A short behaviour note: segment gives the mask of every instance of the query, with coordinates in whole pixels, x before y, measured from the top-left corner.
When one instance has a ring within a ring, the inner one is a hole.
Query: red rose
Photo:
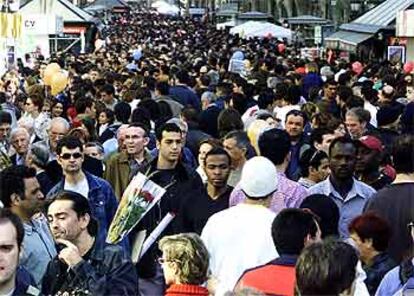
[[[143,191],[141,194],[141,195],[148,203],[152,202],[154,198],[152,194],[147,191]]]

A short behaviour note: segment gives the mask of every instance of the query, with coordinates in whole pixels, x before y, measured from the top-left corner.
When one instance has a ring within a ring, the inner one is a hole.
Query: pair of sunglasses
[[[65,153],[59,156],[63,159],[66,160],[69,160],[72,156],[74,159],[78,159],[82,157],[82,153],[77,152],[72,154],[68,153]]]

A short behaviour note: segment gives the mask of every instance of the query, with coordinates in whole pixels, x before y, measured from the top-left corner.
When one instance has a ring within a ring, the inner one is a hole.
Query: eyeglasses
[[[69,160],[72,156],[74,159],[78,159],[82,157],[82,153],[77,152],[72,154],[68,153],[65,153],[59,156],[63,159],[66,160]]]

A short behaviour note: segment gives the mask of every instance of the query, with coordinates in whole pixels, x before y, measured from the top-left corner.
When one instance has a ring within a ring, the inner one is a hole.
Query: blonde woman
[[[168,236],[161,239],[159,243],[159,247],[162,252],[162,256],[159,260],[162,266],[166,283],[168,287],[165,294],[166,296],[187,295],[207,296],[209,294],[208,289],[202,286],[207,280],[209,264],[209,254],[204,244],[198,235],[194,233],[185,233],[176,235]]]

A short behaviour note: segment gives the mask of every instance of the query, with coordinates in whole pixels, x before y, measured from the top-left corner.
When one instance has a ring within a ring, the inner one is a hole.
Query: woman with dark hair
[[[96,129],[94,124],[94,120],[91,119],[87,117],[81,119],[81,128],[85,131],[86,137],[86,142],[84,143],[96,141],[98,137],[97,136]]]
[[[25,106],[25,113],[22,117],[28,117],[34,121],[34,130],[37,137],[43,140],[48,138],[47,130],[50,120],[47,114],[43,113],[42,110],[44,102],[44,98],[38,94],[34,94],[26,99]]]
[[[98,118],[97,126],[98,132],[98,136],[101,136],[106,129],[111,125],[113,124],[115,119],[115,115],[113,111],[111,109],[107,108],[106,109],[100,112]]]
[[[66,118],[65,111],[65,107],[63,103],[59,100],[52,100],[51,105],[51,118],[57,117],[61,117]]]

